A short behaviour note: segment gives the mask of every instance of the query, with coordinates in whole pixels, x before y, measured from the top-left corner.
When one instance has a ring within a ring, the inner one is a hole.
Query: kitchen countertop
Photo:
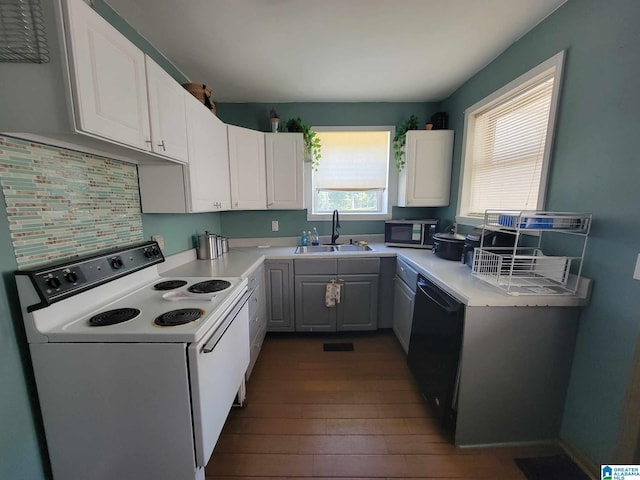
[[[195,254],[185,256],[186,262],[162,272],[163,277],[246,277],[266,259],[337,258],[370,257],[400,257],[450,294],[469,307],[478,306],[558,306],[571,307],[588,305],[592,281],[584,277],[580,278],[580,287],[576,295],[512,295],[473,276],[469,267],[462,263],[439,258],[430,250],[390,247],[380,244],[370,244],[374,251],[358,252],[295,254],[295,246],[260,248],[256,247],[240,248],[233,248],[226,254],[215,260],[194,260]]]

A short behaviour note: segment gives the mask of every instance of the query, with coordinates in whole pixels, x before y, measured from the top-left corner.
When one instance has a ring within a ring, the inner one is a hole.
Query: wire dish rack
[[[513,247],[487,247],[483,244],[485,236],[483,231],[481,246],[475,249],[472,270],[473,275],[513,295],[575,295],[578,286],[592,218],[592,214],[564,212],[486,210],[483,229],[509,233],[515,236]],[[559,241],[555,249],[567,250],[565,255],[545,255],[542,250],[543,236],[563,234],[573,236],[571,241]]]

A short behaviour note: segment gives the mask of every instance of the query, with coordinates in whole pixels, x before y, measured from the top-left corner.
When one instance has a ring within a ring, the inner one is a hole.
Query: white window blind
[[[483,215],[486,209],[537,209],[545,151],[545,147],[554,82],[554,73],[550,73],[531,85],[511,95],[497,104],[474,114],[475,127],[473,137],[471,179],[468,213],[472,215]]]
[[[320,139],[322,147],[322,157],[317,171],[313,173],[313,185],[316,190],[357,191],[368,190],[384,190],[387,185],[389,146],[390,136],[389,131],[320,131],[316,133]]]

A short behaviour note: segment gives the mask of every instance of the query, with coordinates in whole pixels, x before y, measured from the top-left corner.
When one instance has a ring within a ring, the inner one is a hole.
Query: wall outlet
[[[161,250],[164,250],[164,245],[165,247],[163,236],[159,235],[152,235],[151,238],[151,240],[156,241]]]
[[[634,273],[633,278],[637,280],[640,280],[640,254],[638,254]]]
[[[271,222],[271,228],[273,232],[275,232],[279,231],[279,222],[276,220],[275,220]]]

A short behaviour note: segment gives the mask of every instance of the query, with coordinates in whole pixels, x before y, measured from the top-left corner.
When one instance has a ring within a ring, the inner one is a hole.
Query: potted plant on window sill
[[[408,120],[402,123],[396,131],[393,141],[394,157],[396,167],[399,172],[403,170],[405,166],[405,157],[406,135],[409,130],[418,130],[418,117],[414,115],[411,115]]]
[[[288,132],[298,132],[303,134],[303,139],[305,146],[305,162],[311,162],[313,170],[317,171],[319,165],[319,161],[321,157],[321,143],[316,132],[313,131],[309,125],[303,123],[299,117],[295,118],[292,118],[287,121],[286,125]]]

